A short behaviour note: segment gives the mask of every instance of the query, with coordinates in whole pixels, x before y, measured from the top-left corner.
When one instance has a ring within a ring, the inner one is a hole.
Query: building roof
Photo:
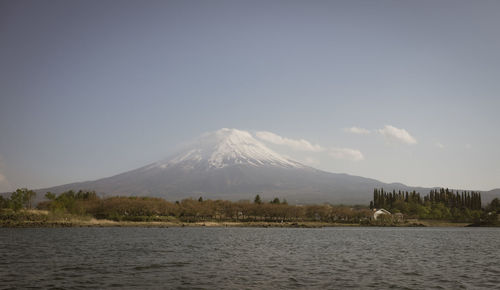
[[[384,209],[378,209],[380,210],[376,210],[373,215],[374,219],[376,220],[379,215],[390,215],[392,214],[388,211]]]

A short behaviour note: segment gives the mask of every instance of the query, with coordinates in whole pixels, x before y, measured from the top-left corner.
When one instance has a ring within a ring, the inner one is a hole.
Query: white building
[[[378,209],[380,210],[375,210],[373,216],[374,220],[377,220],[377,217],[381,215],[390,215],[392,214],[388,211],[384,209]]]

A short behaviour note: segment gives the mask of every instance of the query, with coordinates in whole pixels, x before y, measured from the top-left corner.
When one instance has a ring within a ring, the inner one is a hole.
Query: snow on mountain
[[[224,128],[217,131],[205,134],[180,153],[174,156],[151,165],[148,169],[157,168],[166,168],[174,166],[179,166],[186,169],[203,168],[207,169],[222,168],[233,165],[240,164],[244,164],[254,166],[272,166],[288,168],[303,168],[304,165],[286,158],[273,151],[254,138],[249,132],[235,129]]]

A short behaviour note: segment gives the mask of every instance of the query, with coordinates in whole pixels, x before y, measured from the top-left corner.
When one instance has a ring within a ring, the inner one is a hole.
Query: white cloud
[[[418,142],[417,141],[414,137],[409,134],[409,132],[404,129],[397,128],[393,126],[389,125],[386,125],[383,129],[379,129],[378,132],[388,139],[391,140],[408,144],[415,144]]]
[[[349,133],[365,135],[368,134],[370,134],[370,130],[367,129],[354,126],[355,127],[345,128],[344,127],[344,131]]]
[[[470,144],[466,144],[465,147],[467,149],[471,149],[472,147],[472,145]]]
[[[314,152],[326,152],[330,156],[337,159],[342,159],[355,161],[359,161],[364,159],[363,155],[360,151],[356,149],[346,148],[325,148],[319,145],[315,144],[303,139],[292,139],[280,136],[271,132],[265,131],[260,131],[255,133],[256,137],[264,141],[274,144],[286,146],[296,150]],[[318,160],[311,157],[306,157],[303,163],[315,166],[319,164]]]
[[[438,148],[442,149],[446,148],[445,147],[442,143],[438,142],[437,141],[436,145]]]
[[[332,157],[338,159],[344,159],[356,161],[359,161],[364,159],[363,153],[356,149],[346,148],[331,148],[328,154]]]
[[[256,137],[264,141],[274,144],[286,146],[296,150],[303,151],[320,152],[326,150],[319,145],[310,143],[309,141],[302,139],[291,139],[284,137],[278,135],[271,132],[265,131],[260,131],[255,133]]]

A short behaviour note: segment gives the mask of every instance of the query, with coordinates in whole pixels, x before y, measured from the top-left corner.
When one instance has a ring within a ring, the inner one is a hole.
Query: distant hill
[[[500,198],[500,188],[496,189],[494,189],[489,191],[485,191],[481,193],[482,198],[482,202],[484,203],[488,203],[495,198]]]

